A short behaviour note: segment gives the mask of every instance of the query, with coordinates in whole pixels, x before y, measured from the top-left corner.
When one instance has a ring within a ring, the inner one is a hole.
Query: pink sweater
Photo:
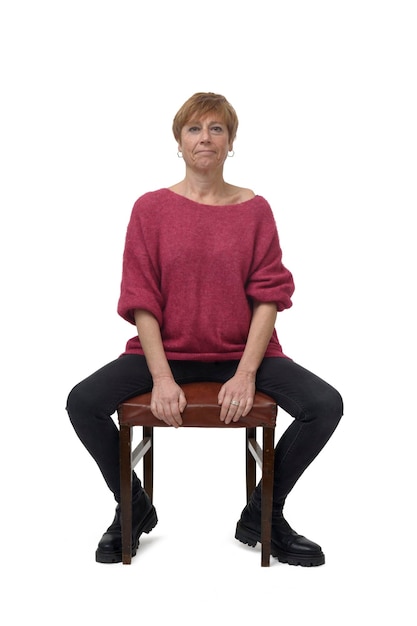
[[[204,205],[183,197],[166,188],[143,195],[136,201],[127,230],[118,313],[134,325],[134,309],[144,309],[152,313],[159,323],[167,359],[210,361],[219,361],[241,359],[251,320],[251,301],[276,302],[278,312],[290,307],[294,286],[292,275],[282,264],[278,234],[271,208],[265,199],[259,196],[239,204],[218,206]],[[264,356],[284,356],[275,331]],[[127,343],[124,354],[143,354],[138,337],[134,336]]]

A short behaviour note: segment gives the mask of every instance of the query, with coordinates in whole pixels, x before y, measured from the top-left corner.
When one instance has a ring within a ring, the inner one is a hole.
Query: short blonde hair
[[[176,141],[180,141],[181,131],[185,124],[196,116],[203,116],[212,111],[216,112],[227,127],[229,135],[229,141],[233,142],[236,136],[238,125],[238,118],[234,109],[224,96],[210,92],[198,92],[189,98],[182,106],[174,117],[172,129]]]

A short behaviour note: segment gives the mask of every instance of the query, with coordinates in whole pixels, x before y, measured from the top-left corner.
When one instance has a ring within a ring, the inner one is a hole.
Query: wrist
[[[235,375],[244,377],[245,378],[251,382],[255,382],[257,370],[246,368],[242,368],[238,367]]]
[[[157,374],[152,374],[152,378],[154,382],[157,382],[165,380],[173,380],[173,377],[172,373],[159,373]]]

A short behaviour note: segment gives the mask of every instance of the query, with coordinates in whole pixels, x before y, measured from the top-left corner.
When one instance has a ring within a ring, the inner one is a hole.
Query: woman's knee
[[[329,385],[328,385],[317,398],[314,410],[315,414],[323,421],[329,424],[330,427],[335,428],[339,422],[343,414],[343,400],[341,394],[336,389]]]
[[[343,399],[340,393],[336,389],[332,388],[331,399],[329,402],[332,414],[338,422],[342,417],[344,408],[343,403]]]
[[[78,419],[82,419],[85,414],[91,412],[91,398],[84,388],[85,386],[82,381],[76,385],[70,392],[67,399],[66,408],[68,414],[72,423],[76,422]]]
[[[343,401],[339,392],[329,384],[321,382],[321,384],[312,389],[310,393],[303,397],[302,410],[299,417],[300,421],[307,423],[315,422],[317,425],[320,424],[327,429],[333,430],[339,422],[343,414]]]
[[[68,412],[70,418],[78,412],[77,410],[76,410],[79,405],[78,390],[78,386],[77,384],[70,392],[67,398],[66,406],[67,414]]]

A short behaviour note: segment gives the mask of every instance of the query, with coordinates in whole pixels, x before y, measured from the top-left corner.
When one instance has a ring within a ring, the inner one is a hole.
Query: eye
[[[191,133],[198,132],[200,130],[198,126],[192,126],[188,128],[189,132],[193,132]]]
[[[213,126],[212,129],[213,132],[219,133],[223,132],[223,128],[220,126]]]

